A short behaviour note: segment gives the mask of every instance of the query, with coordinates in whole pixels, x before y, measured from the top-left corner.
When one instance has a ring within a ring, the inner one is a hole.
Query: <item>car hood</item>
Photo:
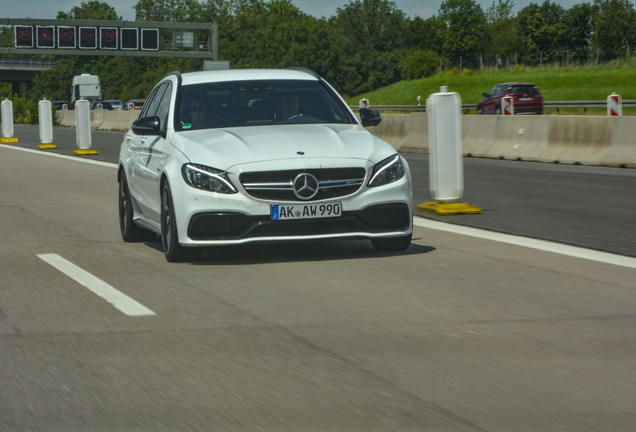
[[[234,167],[250,164],[270,164],[276,162],[276,169],[285,169],[289,166],[298,166],[300,160],[309,165],[315,165],[318,159],[323,161],[329,159],[335,160],[354,159],[358,160],[357,165],[363,160],[375,163],[397,152],[396,150],[384,141],[376,137],[359,125],[273,125],[187,131],[176,133],[172,143],[178,149],[192,162],[207,165],[218,169],[229,170]]]

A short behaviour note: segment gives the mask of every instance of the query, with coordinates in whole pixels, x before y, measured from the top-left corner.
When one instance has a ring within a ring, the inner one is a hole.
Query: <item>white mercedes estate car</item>
[[[412,182],[407,162],[392,146],[368,132],[364,127],[378,124],[382,118],[376,110],[360,108],[361,123],[335,90],[314,72],[305,69],[261,70],[253,69],[169,74],[154,87],[130,131],[124,135],[119,158],[119,219],[122,237],[125,242],[150,241],[159,235],[167,261],[195,260],[201,247],[267,242],[306,241],[346,239],[369,239],[376,250],[397,251],[408,248],[412,235]]]

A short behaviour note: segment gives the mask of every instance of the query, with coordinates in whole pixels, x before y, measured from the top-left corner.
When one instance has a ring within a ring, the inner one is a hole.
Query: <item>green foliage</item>
[[[593,25],[594,29],[593,38],[595,46],[600,50],[601,59],[606,60],[612,59],[627,54],[636,44],[636,12],[632,4],[629,0],[594,0],[594,6],[597,11],[593,18]]]
[[[440,17],[446,22],[446,29],[444,34],[443,53],[446,57],[453,59],[461,59],[463,64],[469,64],[475,66],[478,64],[478,53],[483,52],[487,41],[483,39],[486,32],[486,17],[480,6],[473,0],[445,0],[440,7]]]
[[[562,22],[563,26],[563,47],[571,52],[571,56],[572,60],[583,64],[590,58],[591,50],[589,43],[593,33],[592,19],[594,11],[592,6],[587,3],[583,3],[575,5],[564,13]]]
[[[409,50],[403,57],[403,59],[400,65],[401,66],[402,78],[408,80],[431,76],[439,70],[440,61],[440,57],[434,50]]]
[[[19,97],[15,95],[12,100],[13,105],[14,123],[35,124],[38,122],[38,105],[37,101],[33,101],[28,99],[24,97]]]
[[[0,100],[3,100],[7,98],[11,98],[12,96],[12,84],[10,83],[0,82]]]
[[[517,19],[513,15],[512,11],[514,4],[511,0],[498,0],[497,4],[493,4],[487,11],[487,34],[490,41],[485,50],[484,54],[491,58],[514,55],[518,50],[519,38],[519,28]]]
[[[523,55],[523,60],[531,63],[547,62],[555,59],[562,44],[563,34],[563,26],[561,21],[564,11],[562,7],[547,0],[540,6],[533,3],[520,11],[518,16],[521,35],[521,44]]]
[[[628,67],[604,65],[604,66],[532,68],[520,68],[516,70],[500,70],[475,71],[471,73],[443,73],[415,80],[399,82],[376,90],[345,99],[351,105],[357,105],[360,98],[367,97],[372,105],[416,105],[417,96],[421,96],[422,104],[430,94],[438,92],[441,86],[448,86],[448,91],[459,92],[463,104],[476,104],[481,97],[483,92],[487,92],[494,84],[502,82],[527,81],[536,84],[542,93],[545,100],[552,101],[581,100],[604,100],[613,92],[620,94],[624,100],[636,98],[636,88],[633,84],[636,73],[636,65]]]
[[[218,22],[218,58],[230,61],[231,68],[253,68],[302,66],[315,70],[344,95],[374,94],[388,91],[386,103],[412,104],[416,95],[425,96],[425,91],[410,90],[404,95],[400,88],[424,81],[437,91],[440,85],[459,86],[470,83],[462,94],[462,98],[476,99],[494,83],[536,72],[533,66],[543,65],[536,78],[527,78],[550,92],[551,80],[540,81],[546,72],[566,89],[579,84],[579,73],[595,85],[601,82],[598,78],[576,70],[569,75],[570,82],[562,82],[563,68],[557,74],[551,65],[568,63],[589,64],[598,57],[602,61],[618,61],[622,68],[632,73],[632,88],[634,71],[629,65],[631,53],[636,45],[636,13],[630,0],[594,0],[593,4],[580,3],[567,10],[548,0],[539,4],[531,3],[514,15],[514,0],[495,0],[485,13],[475,0],[443,0],[437,15],[427,19],[407,17],[392,0],[349,0],[331,17],[315,18],[304,13],[289,0],[135,0],[136,19],[140,21]],[[103,99],[128,99],[146,97],[155,84],[168,72],[202,70],[202,60],[166,58],[60,56],[55,67],[38,74],[21,105],[21,118],[31,122],[31,106],[40,99],[69,100],[72,77],[82,73],[97,74],[101,79]],[[90,0],[57,15],[58,19],[120,19],[107,1]],[[0,46],[11,46],[13,36],[11,27],[0,27]],[[161,30],[162,46],[169,46],[172,35]],[[0,86],[0,95],[11,97],[11,87]],[[492,74],[481,72],[482,67],[500,67]],[[602,75],[622,74],[620,67]],[[608,90],[608,85],[600,87],[602,93]],[[408,83],[396,83],[401,79],[408,79]],[[441,65],[442,73],[435,76]]]
[[[80,6],[74,6],[68,14],[62,11],[58,12],[57,19],[81,19],[104,20],[120,20],[121,18],[117,16],[115,9],[106,3],[95,0],[90,0],[87,2],[81,2]]]

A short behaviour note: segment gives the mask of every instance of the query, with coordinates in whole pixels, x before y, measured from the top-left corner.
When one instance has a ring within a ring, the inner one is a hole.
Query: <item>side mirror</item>
[[[485,97],[489,97],[490,95],[487,93],[483,93],[481,94]]]
[[[362,125],[366,127],[371,126],[376,126],[381,122],[382,118],[381,114],[376,110],[368,108],[360,108],[359,111],[360,117],[362,121]]]
[[[140,118],[134,121],[132,125],[132,131],[137,135],[161,135],[161,124],[159,117],[153,116],[151,117],[146,117]]]

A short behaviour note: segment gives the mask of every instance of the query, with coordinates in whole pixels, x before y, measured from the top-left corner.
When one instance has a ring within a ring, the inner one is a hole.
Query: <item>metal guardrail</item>
[[[561,108],[581,108],[585,109],[590,108],[607,108],[607,100],[588,100],[586,101],[544,101],[543,106],[546,108],[556,108],[557,110]],[[374,105],[370,107],[382,111],[422,111],[422,112],[426,111],[426,105]],[[631,108],[636,106],[636,100],[622,100],[622,106]],[[478,104],[462,104],[462,110],[476,110]],[[350,108],[357,111],[360,108],[357,106],[350,106]]]
[[[21,58],[16,58],[12,57],[8,58],[4,57],[0,57],[0,67],[6,67],[17,68],[21,67],[32,68],[50,68],[56,65],[57,60],[47,59]]]

